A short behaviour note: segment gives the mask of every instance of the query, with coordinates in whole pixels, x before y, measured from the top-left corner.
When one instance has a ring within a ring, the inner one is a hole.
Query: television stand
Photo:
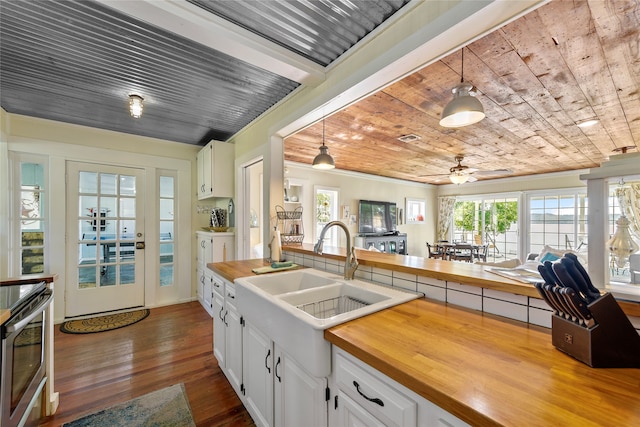
[[[379,235],[360,235],[355,237],[355,246],[358,248],[370,249],[372,247],[381,252],[396,254],[407,255],[407,233],[395,233],[397,234]]]

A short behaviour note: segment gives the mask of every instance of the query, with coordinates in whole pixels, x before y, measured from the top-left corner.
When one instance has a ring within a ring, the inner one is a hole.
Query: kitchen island
[[[472,425],[535,426],[626,426],[640,425],[640,369],[594,369],[555,349],[551,343],[551,333],[548,329],[424,298],[381,311],[325,330],[325,339],[425,399]],[[230,280],[252,274],[250,269],[262,262],[254,260],[209,264],[208,268]],[[485,287],[493,286],[501,288],[513,281],[496,276],[495,285],[489,284],[491,276],[479,278]],[[360,257],[362,262],[388,266],[390,261],[376,256],[373,260]],[[432,274],[450,278],[444,266],[437,266]],[[401,263],[398,268],[405,270],[419,268]],[[463,278],[457,271],[457,279],[471,281],[470,277]],[[515,282],[516,289],[522,285]]]

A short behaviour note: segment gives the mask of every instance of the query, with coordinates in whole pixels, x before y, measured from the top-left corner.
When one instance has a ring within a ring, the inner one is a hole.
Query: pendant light
[[[625,214],[626,208],[624,198],[620,196],[619,200],[622,213],[620,217],[616,221],[616,229],[614,234],[609,241],[607,241],[606,246],[611,253],[618,268],[624,268],[629,259],[630,255],[638,251],[640,247],[635,241],[629,229],[630,222]],[[621,189],[624,185],[624,180],[621,180],[619,184]]]
[[[314,159],[312,165],[313,168],[323,170],[327,170],[335,168],[334,159],[328,153],[328,147],[325,146],[325,121],[323,118],[322,126],[323,124],[322,146],[319,147],[320,152]]]
[[[471,84],[464,82],[463,69],[464,71],[464,47],[462,50],[461,83],[452,89],[454,97],[445,107],[442,112],[439,124],[444,127],[453,128],[467,126],[481,121],[485,116],[484,110],[481,102],[474,96],[472,90],[475,88]]]

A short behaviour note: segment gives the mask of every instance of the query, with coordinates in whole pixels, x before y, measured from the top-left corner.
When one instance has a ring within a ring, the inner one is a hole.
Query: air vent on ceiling
[[[407,143],[416,141],[421,139],[421,137],[415,134],[406,134],[408,135],[404,135],[398,138],[397,139],[403,142]]]

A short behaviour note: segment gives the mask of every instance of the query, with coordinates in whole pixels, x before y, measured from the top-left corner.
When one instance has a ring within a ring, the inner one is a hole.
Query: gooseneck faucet
[[[323,252],[323,242],[327,230],[333,226],[337,226],[343,229],[346,235],[347,245],[347,252],[345,260],[344,275],[345,280],[352,280],[358,267],[358,262],[355,253],[355,247],[352,247],[351,242],[351,235],[346,225],[340,221],[331,221],[324,226],[321,232],[318,240],[314,247],[314,252],[321,255]]]

